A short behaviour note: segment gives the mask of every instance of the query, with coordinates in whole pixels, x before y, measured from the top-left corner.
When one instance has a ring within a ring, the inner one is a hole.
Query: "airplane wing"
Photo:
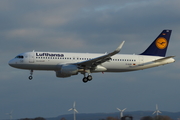
[[[99,57],[94,58],[86,61],[83,61],[76,64],[80,67],[90,68],[95,67],[96,67],[96,66],[105,62],[111,59],[112,56],[120,52],[121,49],[125,41],[123,41],[117,48],[117,49],[112,52]]]

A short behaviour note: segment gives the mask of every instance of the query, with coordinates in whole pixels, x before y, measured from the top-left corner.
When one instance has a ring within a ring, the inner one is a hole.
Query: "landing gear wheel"
[[[29,80],[32,80],[33,79],[32,74],[33,76],[33,70],[30,70],[30,73]]]
[[[84,77],[82,81],[85,83],[88,82],[88,81],[87,77]]]
[[[29,80],[32,80],[33,77],[31,76],[29,76]]]
[[[92,80],[92,76],[90,75],[87,76],[88,81],[91,81]]]

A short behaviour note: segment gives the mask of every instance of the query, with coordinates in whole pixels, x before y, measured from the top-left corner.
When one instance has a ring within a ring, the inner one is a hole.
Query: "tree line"
[[[143,117],[139,120],[173,120],[168,116],[163,116],[159,115],[154,117],[148,116]]]
[[[152,117],[150,116],[146,116],[141,118],[140,120],[173,120],[168,116],[163,116],[159,115],[159,116]],[[31,118],[24,118],[18,120],[45,120],[47,119],[40,117],[38,117],[33,119]],[[123,120],[118,118],[112,117],[108,117],[104,119],[98,119],[101,120]],[[60,118],[62,119],[58,119],[61,120],[67,120],[64,118]],[[133,118],[131,119],[133,120]],[[128,118],[127,120],[129,120]],[[125,120],[126,120],[126,119],[125,118]]]
[[[158,116],[153,117],[149,116],[145,116],[140,119],[141,120],[174,120],[172,119],[168,116],[162,116],[160,115]],[[133,120],[133,116],[132,118],[129,117],[120,119],[118,118],[112,117],[108,117],[105,119],[98,119],[101,120]]]
[[[45,120],[47,119],[40,117],[35,118],[31,119],[33,118],[24,118],[18,120]]]

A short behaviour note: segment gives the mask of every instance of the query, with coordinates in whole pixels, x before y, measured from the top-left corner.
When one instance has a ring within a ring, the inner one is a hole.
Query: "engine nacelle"
[[[58,71],[56,71],[56,76],[59,77],[70,77],[72,75],[77,75],[78,74],[78,70],[77,66],[73,65],[63,65],[59,68],[62,68]]]

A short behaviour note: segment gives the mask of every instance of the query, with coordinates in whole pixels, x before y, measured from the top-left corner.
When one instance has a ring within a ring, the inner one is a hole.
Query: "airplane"
[[[152,43],[143,53],[139,54],[118,54],[120,51],[125,41],[124,41],[112,52],[103,54],[95,53],[79,53],[57,52],[40,52],[36,51],[21,53],[11,60],[10,60],[8,64],[12,67],[21,69],[25,69],[30,70],[30,74],[29,79],[30,81],[32,79],[33,71],[36,70],[42,70],[55,71],[56,73],[56,77],[64,78],[79,74],[80,73],[84,75],[82,81],[85,83],[92,80],[92,76],[91,73],[103,72],[124,72],[140,70],[159,66],[175,62],[174,56],[171,56],[165,57],[170,38],[172,30],[163,30],[159,35]]]

